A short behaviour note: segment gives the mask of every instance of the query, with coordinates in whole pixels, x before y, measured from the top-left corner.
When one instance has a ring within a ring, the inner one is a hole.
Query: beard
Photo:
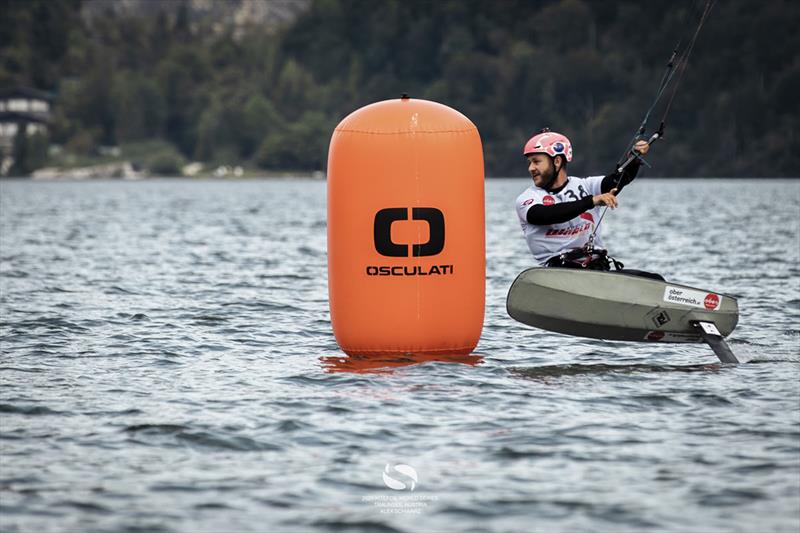
[[[548,169],[540,173],[539,175],[541,182],[540,188],[547,189],[553,182],[555,178],[556,174],[554,166],[550,165]]]

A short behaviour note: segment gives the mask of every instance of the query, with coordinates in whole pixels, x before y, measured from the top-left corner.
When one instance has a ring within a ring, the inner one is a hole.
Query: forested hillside
[[[282,25],[230,25],[221,17],[192,18],[188,9],[161,9],[155,0],[148,15],[96,10],[88,18],[79,0],[3,0],[0,30],[0,87],[25,86],[53,92],[55,115],[49,141],[70,152],[91,156],[102,146],[135,146],[147,141],[168,160],[250,165],[267,170],[324,170],[331,131],[345,115],[364,104],[405,94],[449,104],[472,119],[483,137],[487,176],[525,175],[520,149],[532,132],[546,126],[569,135],[575,147],[574,173],[601,173],[613,167],[652,99],[670,53],[679,40],[688,43],[705,0],[594,1],[584,0],[315,0],[292,21]],[[669,116],[665,141],[653,150],[651,176],[800,176],[797,96],[800,92],[800,1],[718,0],[701,33]],[[657,108],[649,129],[656,128],[660,114]]]

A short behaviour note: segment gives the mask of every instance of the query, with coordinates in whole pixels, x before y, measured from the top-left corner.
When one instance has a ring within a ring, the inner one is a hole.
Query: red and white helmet
[[[525,145],[523,155],[527,156],[536,153],[543,153],[553,157],[560,155],[564,156],[567,162],[571,162],[572,158],[572,145],[568,138],[562,134],[546,130],[533,136]]]

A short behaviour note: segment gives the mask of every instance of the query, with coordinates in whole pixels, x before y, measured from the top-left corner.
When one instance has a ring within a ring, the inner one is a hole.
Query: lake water
[[[743,364],[722,367],[707,346],[615,343],[562,336],[517,324],[505,312],[505,293],[518,272],[532,265],[512,205],[528,179],[487,181],[487,303],[483,335],[474,356],[443,362],[406,359],[377,363],[347,358],[338,349],[330,328],[327,298],[325,182],[308,180],[232,181],[54,182],[0,182],[0,527],[4,531],[644,531],[799,531],[800,520],[800,181],[638,180],[621,195],[621,206],[603,221],[606,244],[627,266],[660,272],[670,280],[737,296],[742,318],[728,342]]]

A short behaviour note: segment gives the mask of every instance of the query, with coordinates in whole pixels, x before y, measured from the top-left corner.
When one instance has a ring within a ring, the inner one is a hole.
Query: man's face
[[[533,179],[534,183],[537,187],[542,187],[551,182],[555,174],[555,170],[552,164],[550,157],[544,154],[532,154],[527,157],[529,163],[528,168],[530,174]]]

